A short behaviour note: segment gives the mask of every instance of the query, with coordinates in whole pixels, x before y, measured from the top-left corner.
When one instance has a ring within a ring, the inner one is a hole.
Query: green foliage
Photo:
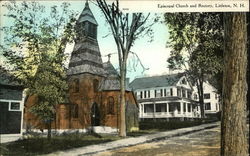
[[[221,70],[222,64],[223,38],[222,17],[222,13],[171,13],[170,15],[168,12],[165,16],[165,21],[169,27],[170,37],[170,41],[166,44],[172,49],[171,56],[168,60],[169,68],[174,69],[179,69],[185,67],[185,69],[191,70],[193,74],[196,73],[196,76],[202,74],[209,75],[213,75],[217,73]]]
[[[10,69],[19,79],[22,85],[27,88],[27,95],[36,95],[38,98],[38,103],[32,107],[31,111],[41,118],[42,121],[49,122],[53,120],[55,115],[56,105],[63,102],[64,100],[67,88],[65,68],[64,63],[67,57],[64,53],[66,46],[66,44],[73,41],[74,33],[73,25],[76,20],[74,12],[69,10],[69,3],[62,3],[60,7],[54,6],[51,7],[49,13],[47,8],[37,2],[16,2],[12,1],[10,2],[6,2],[3,6],[7,8],[8,12],[4,16],[11,22],[0,29],[5,33],[4,39],[4,43],[1,47],[2,52],[7,60],[6,64],[8,64]]]
[[[175,120],[177,121],[156,121],[158,122],[150,121],[141,121],[139,124],[140,130],[144,130],[157,129],[162,131],[163,130],[171,130],[176,129],[189,127],[196,126],[206,123],[209,123],[213,121],[207,121],[203,122],[202,120],[188,121],[179,121]]]
[[[54,119],[56,107],[56,104],[63,103],[66,96],[66,91],[68,87],[67,85],[66,78],[66,74],[64,70],[56,63],[57,59],[55,56],[45,56],[48,54],[44,53],[42,59],[43,59],[39,66],[38,70],[37,70],[36,74],[31,80],[33,83],[31,87],[29,88],[28,93],[30,95],[36,95],[38,98],[38,104],[33,106],[31,110],[34,114],[38,115],[43,121],[51,121]]]
[[[174,70],[177,69],[182,69],[184,68],[192,84],[197,86],[198,90],[200,106],[201,106],[201,114],[204,118],[204,111],[203,88],[203,83],[207,80],[211,80],[211,77],[216,76],[216,79],[212,80],[222,80],[217,77],[222,77],[222,68],[223,60],[222,62],[223,52],[223,28],[222,13],[165,13],[165,21],[169,28],[170,40],[167,44],[172,50],[170,56],[170,57],[167,61],[169,64],[169,68]],[[215,87],[221,91],[221,85]],[[221,82],[216,84],[222,84]]]

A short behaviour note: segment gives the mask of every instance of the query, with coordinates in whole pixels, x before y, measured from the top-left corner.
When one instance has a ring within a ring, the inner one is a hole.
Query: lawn
[[[116,135],[93,134],[71,133],[73,134],[68,134],[53,136],[50,141],[45,137],[39,136],[35,136],[21,140],[9,143],[0,144],[0,155],[31,156],[50,153],[62,150],[65,150],[80,147],[108,142],[117,140],[121,138]],[[144,121],[139,123],[140,130],[136,132],[131,132],[127,133],[127,137],[135,137],[150,134],[156,133],[162,131],[172,130],[180,128],[190,127],[199,125],[204,124],[204,122],[200,121],[160,121],[156,122],[152,121]],[[208,123],[207,120],[205,123]]]
[[[48,138],[42,137],[32,137],[25,139],[9,143],[0,144],[0,155],[10,155],[31,156],[50,153],[55,151],[71,149],[73,148],[86,146],[90,145],[103,143],[112,141],[120,139],[118,136],[110,135],[98,135],[82,134],[76,133],[74,134],[69,134],[57,136],[53,136],[50,141],[46,139]]]

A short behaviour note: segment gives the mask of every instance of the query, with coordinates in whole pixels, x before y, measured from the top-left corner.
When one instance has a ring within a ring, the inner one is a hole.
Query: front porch
[[[142,103],[139,105],[140,109],[139,117],[142,119],[145,118],[200,118],[200,109],[197,104],[193,103],[183,102],[184,101],[180,101],[178,102],[160,102],[146,103]]]

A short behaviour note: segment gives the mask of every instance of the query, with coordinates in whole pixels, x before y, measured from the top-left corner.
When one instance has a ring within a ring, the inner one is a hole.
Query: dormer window
[[[183,79],[181,82],[181,84],[185,84],[186,85],[187,84],[186,79]]]

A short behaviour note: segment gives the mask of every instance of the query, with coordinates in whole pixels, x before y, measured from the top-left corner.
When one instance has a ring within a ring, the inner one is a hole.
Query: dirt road
[[[215,128],[201,131],[186,135],[156,142],[142,144],[134,146],[128,147],[123,148],[115,150],[103,152],[94,155],[101,156],[219,156],[220,154],[220,126]]]

